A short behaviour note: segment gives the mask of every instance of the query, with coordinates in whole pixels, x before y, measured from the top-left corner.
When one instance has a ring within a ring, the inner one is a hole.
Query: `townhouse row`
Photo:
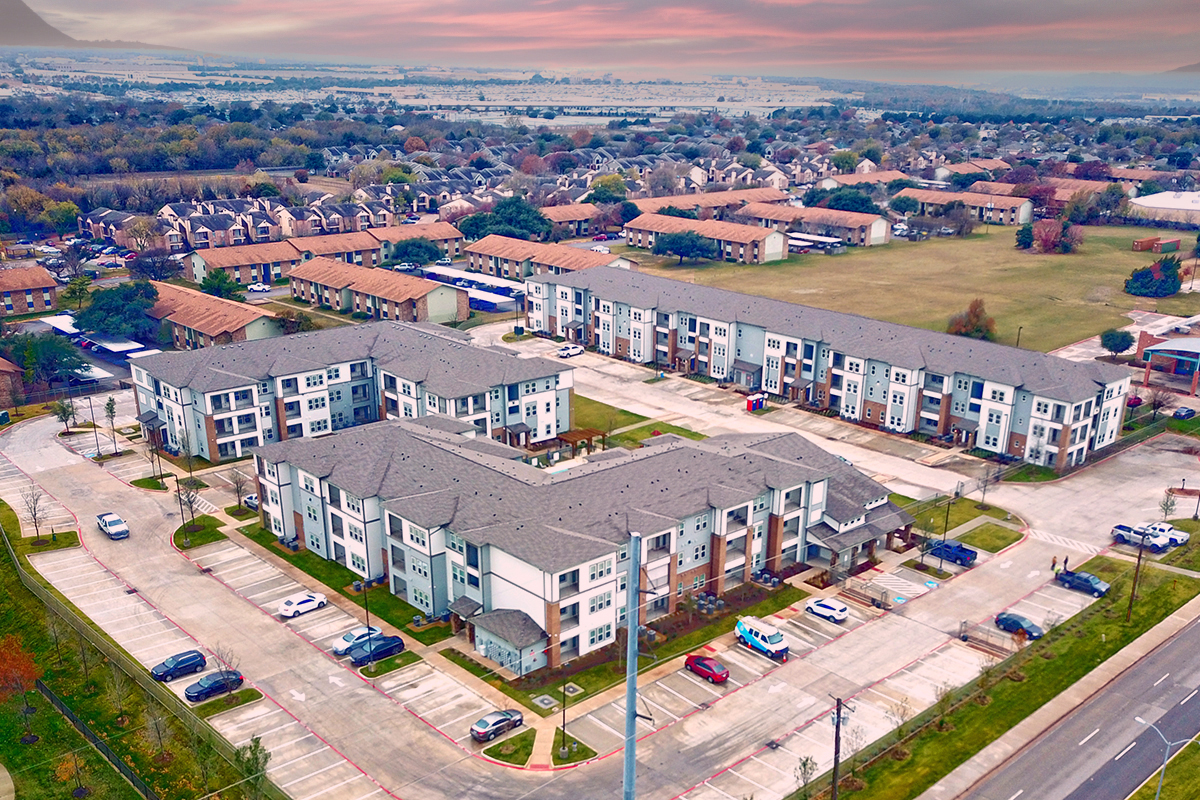
[[[470,426],[484,436],[522,447],[554,439],[571,425],[572,369],[566,365],[538,359],[523,359],[502,351],[472,346],[465,334],[433,325],[392,321],[372,323],[144,357],[131,366],[139,417],[157,443],[173,451],[188,451],[215,463],[245,456],[254,445],[312,436],[383,419],[432,416],[447,417]]]
[[[918,433],[951,438],[958,443],[1060,469],[1085,462],[1089,454],[1114,442],[1119,435],[1130,378],[1123,369],[1095,362],[1078,363],[1042,353],[810,307],[599,266],[582,272],[527,277],[526,311],[529,330],[551,336],[561,336],[613,356],[701,375],[814,407],[836,410],[842,418],[897,433]]]
[[[464,625],[477,652],[520,675],[545,666],[553,667],[611,644],[627,615],[627,581],[638,580],[642,601],[636,613],[643,624],[675,611],[685,596],[703,591],[721,595],[759,569],[782,570],[800,562],[826,566],[838,576],[865,562],[913,520],[888,501],[887,489],[794,433],[715,437],[702,443],[667,435],[636,451],[608,451],[582,465],[554,475],[521,461],[522,452],[484,439],[469,426],[428,419],[378,423],[322,438],[289,440],[254,449],[263,520],[279,539],[345,566],[364,578],[387,581],[391,592],[430,615],[451,613],[456,627]],[[641,533],[640,574],[630,575],[631,532]]]

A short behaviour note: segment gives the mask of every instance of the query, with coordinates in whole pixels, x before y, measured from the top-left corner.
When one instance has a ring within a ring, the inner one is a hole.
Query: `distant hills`
[[[1169,71],[1169,73],[1200,73],[1200,63],[1197,63],[1180,67]]]
[[[171,48],[137,42],[77,40],[58,30],[44,20],[22,0],[0,0],[0,20],[4,21],[0,28],[0,46],[27,47],[134,49],[179,50],[179,48]]]

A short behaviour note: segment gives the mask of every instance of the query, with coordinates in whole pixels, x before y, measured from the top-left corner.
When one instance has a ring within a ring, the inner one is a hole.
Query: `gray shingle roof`
[[[548,635],[529,615],[522,611],[513,609],[498,609],[471,618],[471,623],[519,649],[527,647],[547,639]]]
[[[259,447],[254,451],[271,463],[286,462],[359,497],[381,497],[384,508],[425,528],[445,526],[472,544],[494,546],[549,572],[558,572],[613,552],[628,539],[631,529],[650,534],[669,529],[685,518],[714,507],[724,508],[754,500],[770,487],[781,488],[830,477],[844,503],[857,503],[859,512],[886,496],[886,489],[796,434],[724,435],[700,442],[673,437],[619,459],[604,459],[555,475],[506,457],[504,453],[482,452],[472,446],[481,443],[397,420],[348,429],[327,437],[295,439]]]
[[[223,391],[282,376],[314,371],[333,364],[372,358],[376,366],[411,381],[423,383],[426,390],[440,397],[457,398],[478,394],[496,386],[549,377],[572,368],[543,359],[523,359],[499,349],[474,347],[463,333],[439,326],[419,323],[377,322],[174,353],[163,353],[142,359],[137,363],[153,377],[178,388],[189,387],[198,392]]]
[[[1049,398],[1072,403],[1094,397],[1101,385],[1119,380],[1126,375],[1121,368],[1092,362],[1079,363],[1037,352],[871,319],[853,314],[832,311],[608,267],[597,267],[568,274],[532,276],[527,281],[586,289],[603,298],[638,308],[655,308],[664,312],[682,311],[713,319],[755,325],[785,336],[823,342],[850,356],[875,359],[906,369],[922,368],[940,375],[967,374],[1021,388]]]

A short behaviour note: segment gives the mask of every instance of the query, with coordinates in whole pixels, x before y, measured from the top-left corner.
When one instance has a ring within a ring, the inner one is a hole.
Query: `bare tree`
[[[212,650],[214,658],[221,664],[222,669],[236,672],[240,671],[240,657],[233,647],[227,644],[219,643]],[[227,683],[224,687],[227,695],[232,693],[234,687]]]
[[[219,755],[206,729],[207,724],[192,715],[184,721],[187,728],[189,749],[200,773],[204,791],[208,791],[213,777],[217,776],[217,768],[219,761]]]
[[[147,695],[144,716],[144,723],[143,734],[146,740],[155,751],[157,758],[161,761],[166,760],[166,750],[173,738],[174,732],[170,725],[168,712],[153,698]]]
[[[128,700],[132,689],[132,684],[129,678],[121,668],[114,662],[110,662],[109,669],[105,682],[105,689],[108,698],[118,713],[118,717],[124,717]]]
[[[818,763],[814,757],[810,755],[806,755],[801,757],[795,769],[795,775],[798,782],[802,800],[808,800],[810,793],[809,785],[816,776],[818,768]]]
[[[90,683],[90,670],[93,665],[96,655],[90,643],[81,632],[76,631],[76,636],[79,653],[80,666],[84,673],[85,685]]]
[[[182,451],[182,456],[184,457],[189,476],[189,482],[193,480],[194,462],[195,456],[192,450],[190,442],[190,437],[186,427],[181,427],[180,432]]]
[[[195,510],[199,500],[199,493],[194,489],[184,486],[180,486],[178,490],[181,501],[189,516],[189,529],[195,529]]]
[[[110,396],[107,401],[104,407],[104,413],[109,425],[114,449],[113,453],[115,457],[119,452],[116,436],[115,425],[115,419],[117,415],[117,405],[114,397]]]
[[[1165,388],[1161,387],[1152,387],[1146,396],[1146,402],[1152,411],[1152,422],[1156,420],[1160,412],[1177,406],[1179,401],[1177,395]]]
[[[950,682],[945,682],[937,687],[935,705],[939,730],[945,730],[948,715],[952,706],[955,687]]]
[[[46,618],[46,623],[47,631],[52,640],[56,653],[58,665],[62,666],[62,661],[61,642],[70,635],[71,628],[63,619],[53,612],[49,612]]]
[[[47,514],[46,496],[37,485],[31,482],[28,487],[21,491],[22,502],[28,517],[35,527],[35,544],[41,544],[45,542],[40,535],[40,525],[45,522]]]
[[[1169,490],[1164,492],[1163,497],[1158,506],[1163,516],[1164,521],[1170,518],[1176,511],[1176,500],[1174,494]]]
[[[856,776],[857,770],[859,763],[858,755],[866,743],[866,733],[864,728],[860,725],[854,725],[849,727],[845,735],[844,744],[845,749],[848,753],[848,757],[851,776]]]
[[[241,506],[244,497],[246,493],[246,489],[250,482],[250,478],[243,473],[240,469],[234,469],[230,477],[230,482],[235,492],[237,499],[237,505]]]
[[[914,714],[914,710],[908,696],[904,696],[890,705],[886,711],[886,715],[894,727],[894,733],[896,744],[901,743],[907,734],[907,724]]]

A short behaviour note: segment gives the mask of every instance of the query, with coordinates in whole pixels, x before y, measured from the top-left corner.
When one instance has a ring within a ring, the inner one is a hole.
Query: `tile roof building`
[[[531,275],[558,274],[602,266],[615,266],[627,269],[636,268],[636,262],[625,257],[557,244],[548,244],[515,239],[493,234],[484,237],[466,247],[468,269],[480,271],[493,276],[518,280]]]
[[[57,296],[58,286],[52,275],[42,266],[0,268],[0,296],[4,302],[3,312],[5,316],[18,315],[52,310],[57,308]]]
[[[1130,379],[1125,370],[1093,362],[1079,363],[1041,353],[847,314],[626,271],[601,268],[560,276],[538,276],[527,279],[527,316],[530,331],[560,336],[637,363],[660,365],[779,396],[784,400],[837,411],[842,418],[899,433],[922,433],[1060,469],[1085,462],[1090,453],[1114,442],[1119,435]]]
[[[723,436],[700,442],[665,435],[637,451],[608,451],[580,466],[555,475],[525,463],[510,448],[405,421],[378,423],[318,439],[297,439],[254,450],[264,520],[283,542],[293,542],[368,579],[386,578],[392,592],[429,615],[450,611],[472,630],[475,650],[519,674],[560,664],[611,644],[625,617],[631,531],[641,533],[640,620],[647,622],[675,611],[685,593],[722,593],[764,567],[776,572],[800,563],[826,566],[838,577],[870,558],[913,520],[888,501],[887,489],[795,433]]]
[[[977,220],[991,224],[1014,225],[1022,225],[1032,221],[1033,207],[1032,201],[1027,198],[1003,195],[992,195],[969,192],[940,191],[914,188],[904,188],[895,197],[908,197],[918,202],[918,216],[936,215],[947,204],[957,201],[962,202]]]
[[[162,282],[150,281],[159,294],[155,304],[147,312],[148,316],[169,324],[173,346],[181,350],[188,350],[220,344],[255,340],[280,335],[281,329],[273,313],[255,306],[212,296],[200,291]]]
[[[576,203],[570,204],[544,207],[539,210],[552,224],[568,226],[573,237],[591,236],[596,231],[595,220],[602,215],[602,211],[593,203]]]
[[[644,213],[656,213],[667,207],[672,207],[687,211],[713,210],[718,211],[726,210],[734,212],[743,205],[753,202],[776,203],[786,202],[791,196],[775,188],[751,188],[723,191],[640,199],[632,201]]]
[[[758,203],[749,203],[738,212],[741,217],[752,220],[764,227],[772,227],[785,232],[789,231],[840,238],[853,245],[864,246],[884,244],[890,241],[891,235],[889,222],[880,215],[837,210],[817,207],[801,208],[795,206]]]
[[[436,222],[375,228],[366,231],[380,242],[380,262],[394,260],[392,252],[395,244],[415,238],[424,238],[439,247],[447,257],[455,258],[461,255],[461,249],[464,238],[462,233],[453,225],[447,222],[437,221]]]
[[[714,242],[717,247],[716,259],[746,263],[762,263],[783,259],[787,253],[786,236],[773,228],[712,220],[696,220],[687,218],[645,213],[625,225],[625,240],[628,245],[640,248],[653,249],[658,235],[693,232]]]
[[[381,268],[375,269],[319,257],[315,257],[292,269],[289,280],[293,298],[316,305],[328,306],[336,311],[347,311],[379,320],[445,323],[467,320],[470,314],[468,293],[461,288]]]
[[[161,426],[159,443],[175,452],[186,448],[214,463],[245,455],[253,445],[310,436],[378,420],[439,415],[471,426],[482,435],[520,446],[549,441],[571,427],[572,368],[540,359],[519,359],[510,351],[472,346],[466,336],[451,329],[421,323],[379,322],[144,357],[131,366],[139,412],[154,411]]]

